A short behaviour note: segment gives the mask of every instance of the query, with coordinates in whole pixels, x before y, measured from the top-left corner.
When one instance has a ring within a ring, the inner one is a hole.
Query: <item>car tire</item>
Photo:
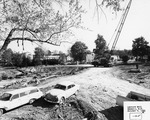
[[[30,99],[29,102],[29,104],[31,104],[36,100],[34,99]]]
[[[60,100],[59,104],[64,104],[65,102],[65,97],[62,97]]]
[[[0,109],[0,115],[1,117],[4,112],[4,109]]]

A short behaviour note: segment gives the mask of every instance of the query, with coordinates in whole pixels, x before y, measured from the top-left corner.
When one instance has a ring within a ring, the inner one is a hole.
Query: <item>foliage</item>
[[[124,55],[121,57],[123,62],[126,63],[127,63],[127,62],[129,59],[128,55]]]
[[[120,3],[125,0],[102,0],[103,1],[100,3],[106,7],[110,7],[115,11],[120,11],[121,9]],[[95,0],[97,1],[98,1],[98,0]],[[102,1],[100,0],[99,1]],[[97,2],[97,3],[98,3],[99,2]]]
[[[47,43],[50,44],[55,45],[59,45],[63,42],[67,42],[63,39],[67,38],[72,35],[72,33],[71,29],[74,28],[80,28],[81,16],[84,12],[81,7],[77,1],[59,0],[45,0],[41,1],[35,0],[4,0],[0,2],[1,6],[0,9],[1,14],[0,15],[0,39],[4,42],[1,49],[0,50],[0,54],[1,54],[6,50],[9,43],[16,40],[19,46],[19,41],[22,41],[22,45],[24,46],[24,41],[37,42]],[[63,6],[64,4],[65,8],[64,10]],[[55,7],[52,6],[54,5]]]
[[[67,62],[66,55],[67,54],[60,52],[59,53],[59,57],[60,55],[59,62],[61,64],[65,64],[66,60]]]
[[[24,54],[22,54],[22,63],[21,67],[27,67],[32,65],[32,61],[30,57],[29,57]]]
[[[42,61],[42,64],[47,65],[58,65],[60,63],[58,59],[50,59],[46,60],[46,59]]]
[[[2,73],[1,78],[3,80],[7,80],[8,78],[8,77],[7,73],[3,72],[5,73]]]
[[[18,52],[14,53],[13,52],[12,63],[13,65],[18,67],[22,67],[22,60],[23,62],[22,58],[22,54],[21,54]]]
[[[71,51],[71,56],[73,57],[74,61],[80,61],[80,62],[84,60],[85,60],[86,56],[87,46],[83,43],[79,41],[77,41],[77,43],[76,41],[74,45],[72,45],[71,49],[70,53]]]
[[[2,60],[1,58],[3,65],[7,66],[11,66],[12,64],[12,60],[13,52],[10,48],[5,51],[4,52],[2,55]]]
[[[144,37],[138,37],[140,38],[136,38],[134,41],[133,39],[132,50],[133,55],[137,57],[138,56],[140,56],[142,59],[143,56],[148,54],[148,47],[149,49],[148,43],[145,39]]]
[[[108,49],[106,45],[106,40],[103,38],[104,37],[98,34],[96,41],[95,39],[96,48],[92,51],[95,53],[95,57],[98,58],[103,57],[105,52],[106,50],[107,52],[107,48]]]
[[[44,51],[44,55],[47,56],[51,55],[53,53],[49,50],[48,49],[45,53]]]
[[[127,55],[128,56],[134,56],[132,54],[132,50],[128,50],[124,49],[125,50],[114,50],[113,53],[114,55],[118,55],[121,59],[122,57]]]
[[[33,61],[33,65],[41,65],[42,64],[42,60],[44,56],[44,50],[43,52],[42,48],[36,47],[34,53]]]
[[[89,50],[86,51],[87,54],[91,54],[92,52]]]

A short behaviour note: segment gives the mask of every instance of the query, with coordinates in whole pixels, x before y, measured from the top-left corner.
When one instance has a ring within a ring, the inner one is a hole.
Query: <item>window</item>
[[[69,84],[68,89],[69,89],[75,86],[74,84],[70,85]]]
[[[7,93],[4,93],[4,94],[0,96],[0,100],[5,101],[6,101],[10,100],[11,94]]]
[[[27,92],[22,92],[21,94],[20,92],[20,97],[22,97],[28,94]]]
[[[66,90],[66,86],[58,84],[56,84],[54,88],[57,89]]]
[[[38,89],[35,89],[31,90],[29,94],[35,93],[38,92]]]
[[[68,89],[72,88],[72,85],[70,85],[69,84]]]
[[[13,100],[19,98],[19,94],[16,94],[12,96],[11,100]]]

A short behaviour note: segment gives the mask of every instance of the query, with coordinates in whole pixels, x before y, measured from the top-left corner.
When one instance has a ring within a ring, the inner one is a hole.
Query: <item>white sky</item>
[[[87,13],[83,16],[83,25],[91,30],[92,31],[80,30],[79,29],[75,31],[76,39],[77,40],[84,42],[88,48],[88,49],[92,51],[95,47],[95,43],[94,42],[97,37],[97,34],[103,35],[104,39],[109,43],[119,21],[120,20],[121,12],[116,15],[114,12],[114,15],[110,9],[104,9],[105,15],[106,13],[107,21],[105,17],[105,16],[101,11],[100,13],[99,22],[96,15],[94,18],[94,11],[93,7],[96,1],[92,0],[89,7],[89,0],[84,0],[83,3],[83,7],[87,9]],[[130,9],[124,25],[117,44],[115,49],[132,49],[132,42],[134,39],[143,36],[150,44],[150,13],[149,15],[150,9],[150,0],[132,0],[131,8]],[[50,45],[46,45],[44,44],[45,49],[48,49],[52,51],[55,50],[66,52],[72,45],[67,43],[63,43],[62,45],[58,47]],[[16,43],[16,42],[12,43],[11,43],[9,47],[16,51],[22,51],[22,50],[21,43],[19,48]],[[25,51],[32,52],[34,51],[34,45],[27,43],[25,47]],[[128,1],[128,0],[123,4],[127,5]],[[112,41],[114,40],[113,38]]]

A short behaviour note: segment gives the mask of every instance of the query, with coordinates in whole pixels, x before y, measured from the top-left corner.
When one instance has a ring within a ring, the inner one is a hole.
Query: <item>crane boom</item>
[[[119,26],[118,30],[113,43],[111,50],[112,52],[115,48],[117,43],[121,32],[124,24],[129,11],[131,4],[132,0],[130,0],[126,8],[124,13],[123,14],[122,19],[121,17],[121,22]]]

